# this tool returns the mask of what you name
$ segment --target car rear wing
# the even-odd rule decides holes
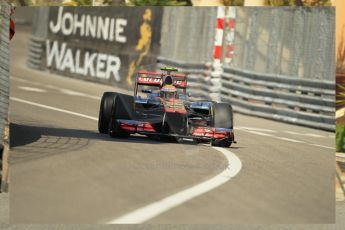
[[[138,85],[155,86],[162,86],[163,84],[164,78],[169,74],[164,73],[150,72],[143,71],[139,71],[137,75],[136,82],[136,88]],[[168,76],[171,76],[173,80],[173,85],[177,88],[179,88],[186,89],[187,85],[187,76],[184,74],[172,73]]]

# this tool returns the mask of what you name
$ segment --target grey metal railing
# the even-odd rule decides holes
[[[282,121],[331,131],[335,131],[335,82],[303,79],[297,77],[268,74],[261,74],[234,68],[224,68],[222,79],[221,97],[223,101],[231,102],[235,111],[243,113]]]
[[[28,62],[29,63],[27,63],[30,68],[37,69],[44,69],[43,64],[44,66],[45,50],[45,39],[39,38],[32,36],[30,39],[29,43]]]

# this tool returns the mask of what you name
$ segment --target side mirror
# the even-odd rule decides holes
[[[142,92],[145,93],[152,93],[152,90],[150,89],[142,89]]]

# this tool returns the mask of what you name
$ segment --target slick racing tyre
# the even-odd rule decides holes
[[[215,103],[212,108],[213,110],[213,126],[216,128],[220,128],[233,129],[233,114],[231,105],[227,103]],[[230,139],[215,139],[211,141],[211,145],[214,146],[224,147],[228,147],[232,144],[232,140]]]
[[[223,140],[215,139],[211,141],[211,145],[213,146],[220,147],[230,147],[232,143],[232,141],[227,139],[221,139]]]
[[[124,131],[119,127],[119,123],[117,121],[118,119],[129,120],[133,120],[134,118],[134,113],[133,108],[134,104],[134,100],[132,96],[122,94],[118,94],[113,102],[113,104],[111,110],[111,116],[110,121],[108,125],[109,135],[112,137],[128,138],[130,134]]]
[[[98,124],[98,129],[100,133],[107,134],[108,132],[109,124],[111,116],[111,110],[116,97],[119,94],[112,92],[105,92],[102,97],[100,106]]]

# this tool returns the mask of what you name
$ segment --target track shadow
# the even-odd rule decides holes
[[[162,142],[151,140],[143,136],[133,136],[128,139],[112,138],[105,134],[101,134],[96,131],[72,129],[48,127],[41,127],[26,125],[11,123],[10,126],[10,146],[11,152],[10,163],[14,163],[31,160],[74,151],[79,150],[88,146],[92,145],[94,140],[103,141],[120,142],[139,143],[162,144]]]
[[[98,140],[116,142],[134,142],[158,144],[163,143],[158,141],[152,140],[144,136],[132,136],[128,139],[122,138],[112,138],[106,134],[101,134],[97,131],[84,130],[76,129],[56,128],[50,127],[41,127],[10,123],[10,147],[12,148],[27,145],[36,142],[40,139],[45,136],[65,138],[78,138],[92,140]]]

